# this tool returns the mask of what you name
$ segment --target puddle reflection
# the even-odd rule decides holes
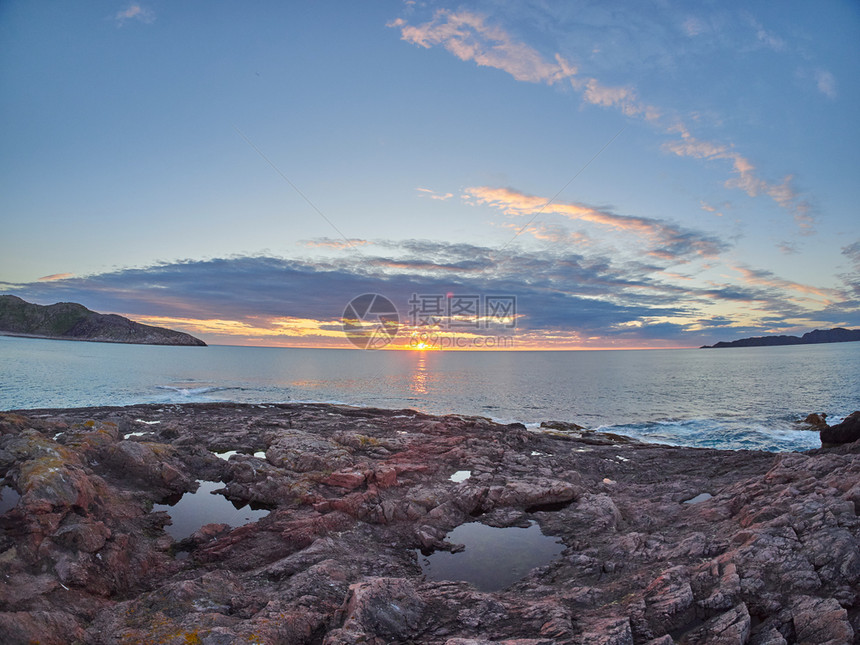
[[[545,535],[534,521],[529,528],[510,527],[506,528],[496,528],[475,522],[461,525],[449,533],[446,540],[454,544],[465,544],[465,550],[459,553],[437,551],[426,557],[419,552],[419,562],[426,577],[431,580],[462,580],[472,584],[481,591],[494,591],[503,589],[526,576],[531,569],[547,564],[561,554],[565,547],[557,538]]]
[[[220,482],[199,481],[200,486],[196,492],[173,496],[167,499],[164,504],[155,504],[152,511],[167,511],[173,523],[165,527],[165,531],[178,541],[188,537],[204,525],[212,523],[230,524],[233,528],[257,521],[269,514],[269,509],[255,509],[247,504],[237,506],[221,494],[210,494],[215,490],[223,488],[224,484]]]

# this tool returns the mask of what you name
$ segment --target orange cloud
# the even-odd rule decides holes
[[[620,215],[580,203],[549,202],[546,198],[526,194],[509,188],[473,187],[465,189],[466,197],[480,203],[497,208],[506,214],[519,216],[542,213],[552,213],[559,214],[573,220],[588,222],[619,231],[627,232],[646,238],[655,245],[649,254],[666,259],[677,259],[681,253],[691,253],[706,256],[714,256],[719,253],[721,245],[715,240],[686,231],[656,219],[632,216]]]
[[[430,189],[419,187],[415,189],[422,194],[422,195],[434,200],[445,201],[455,196],[450,192],[446,193],[438,193]]]
[[[329,321],[290,317],[283,317],[260,319],[260,325],[241,321],[224,319],[205,319],[159,316],[128,316],[142,323],[159,326],[181,329],[190,333],[222,335],[227,336],[279,337],[294,338],[311,336],[317,338],[344,338],[343,333],[340,328],[341,321]]]
[[[414,27],[401,18],[392,22],[387,26],[401,29],[401,39],[425,48],[440,45],[460,59],[466,61],[473,61],[479,65],[503,70],[513,76],[516,80],[551,84],[561,79],[571,77],[576,74],[576,68],[557,54],[554,62],[547,61],[534,49],[523,43],[514,41],[504,29],[487,24],[483,16],[467,11],[456,12],[443,9],[436,12],[432,21]]]

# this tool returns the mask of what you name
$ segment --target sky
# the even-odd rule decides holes
[[[0,290],[40,304],[66,301],[191,333],[214,344],[352,348],[343,320],[383,334],[371,346],[473,349],[603,349],[689,347],[754,335],[800,334],[815,328],[860,327],[860,121],[860,4],[851,0],[766,2],[598,1],[371,2],[39,2],[2,0],[0,9]],[[346,308],[362,294],[380,294],[386,307]]]

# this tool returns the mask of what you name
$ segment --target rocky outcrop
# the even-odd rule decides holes
[[[573,431],[534,432],[477,418],[318,405],[193,404],[0,413],[0,479],[20,494],[19,503],[0,517],[0,632],[4,643],[259,643],[335,645],[501,645],[860,644],[860,444],[802,454],[716,451],[600,441]],[[503,590],[481,591],[467,581],[433,579],[423,574],[420,552],[460,549],[446,539],[452,528],[475,520],[496,527],[519,527],[534,522],[564,544],[561,554]],[[191,536],[175,542],[165,530],[171,518],[153,506],[197,489],[198,480],[220,481],[229,500],[264,504],[271,512],[255,523],[231,527],[219,517],[204,518]],[[452,473],[468,469],[469,479],[451,480]],[[235,450],[227,461],[214,453]]]
[[[720,348],[766,346],[831,343],[860,341],[860,329],[851,330],[842,328],[834,328],[827,330],[815,330],[806,333],[800,337],[788,335],[778,335],[746,338],[733,341],[722,341],[710,346],[704,346],[700,348]]]
[[[12,295],[0,295],[0,335],[7,335],[54,339],[141,344],[205,346],[204,342],[186,333],[138,323],[118,315],[96,313],[77,303],[58,303],[46,306],[32,304]]]
[[[827,414],[825,413],[810,413],[802,420],[797,421],[797,423],[805,425],[813,429],[824,429],[828,427],[826,420]]]
[[[828,427],[825,425],[820,431],[820,438],[823,446],[833,446],[857,442],[860,438],[860,411],[855,411],[838,424]]]

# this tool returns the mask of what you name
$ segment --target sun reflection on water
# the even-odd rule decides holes
[[[419,352],[417,358],[414,371],[412,373],[409,383],[409,387],[411,391],[417,394],[428,394],[427,384],[428,376],[426,356],[423,352]]]

